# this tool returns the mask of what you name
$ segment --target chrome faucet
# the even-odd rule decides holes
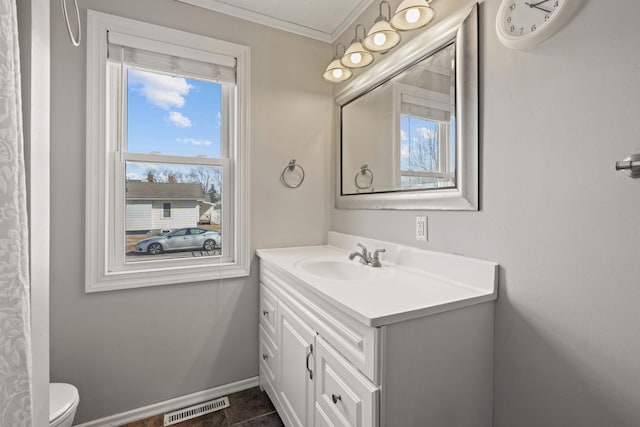
[[[369,253],[364,245],[357,243],[357,244],[362,250],[362,252],[356,252],[358,251],[352,252],[349,256],[349,260],[352,260],[357,257],[361,259],[358,261],[362,264],[367,265],[373,267],[381,267],[382,265],[379,258],[379,253],[387,251],[384,249],[378,249],[373,252],[373,255],[369,255]]]

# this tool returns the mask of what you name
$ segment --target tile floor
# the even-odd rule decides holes
[[[172,427],[280,427],[284,426],[267,395],[257,387],[229,395],[229,399],[230,407],[219,411],[173,425]],[[163,413],[146,419],[126,424],[120,427],[163,427]]]

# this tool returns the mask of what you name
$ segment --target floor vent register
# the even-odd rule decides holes
[[[166,414],[164,416],[164,426],[169,426],[194,418],[226,408],[230,406],[228,397],[227,396],[199,404]]]

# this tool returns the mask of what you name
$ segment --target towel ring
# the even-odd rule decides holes
[[[295,159],[293,159],[289,161],[289,164],[281,171],[280,180],[283,185],[289,188],[293,188],[294,189],[299,187],[303,182],[305,178],[305,173],[303,167],[297,164]],[[287,173],[291,174],[298,168],[300,173],[299,178],[299,182],[293,184],[287,181],[286,177]]]
[[[78,34],[76,38],[72,31],[67,10],[66,0],[61,0],[61,5],[68,32],[68,34],[73,45],[77,47],[80,45],[82,35],[80,17],[78,5],[77,0],[73,0],[75,8],[76,15],[76,19],[78,30]]]
[[[365,164],[361,166],[360,171],[356,172],[356,174],[354,178],[354,183],[356,187],[356,188],[361,190],[370,188],[373,183],[374,177],[373,172],[369,169],[367,164]],[[360,175],[367,176],[369,176],[369,183],[366,185],[360,185],[358,182],[358,178]]]

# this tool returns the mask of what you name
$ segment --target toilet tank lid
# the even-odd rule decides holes
[[[49,414],[49,420],[50,422],[62,416],[72,406],[78,402],[79,398],[78,390],[73,385],[62,383],[50,383]]]

